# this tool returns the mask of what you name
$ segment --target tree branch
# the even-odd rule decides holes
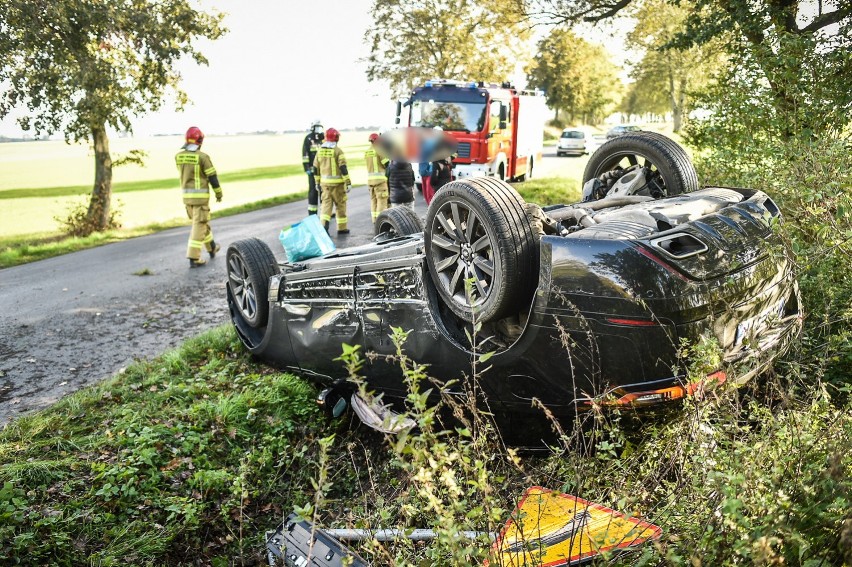
[[[591,8],[584,13],[583,20],[587,22],[595,23],[614,16],[620,11],[632,3],[633,0],[620,0],[614,4],[611,4],[606,12],[595,14],[597,15],[588,15],[592,10]]]
[[[833,12],[822,14],[817,17],[809,24],[803,28],[799,28],[799,32],[803,34],[813,33],[827,26],[838,23],[844,19],[852,15],[852,8],[845,9],[839,9]]]

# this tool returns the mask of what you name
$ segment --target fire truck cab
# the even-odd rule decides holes
[[[408,125],[412,127],[441,128],[458,143],[458,148],[454,171],[457,178],[473,176],[494,176],[504,180],[522,180],[531,177],[536,163],[542,158],[543,132],[546,113],[545,96],[539,91],[519,91],[507,82],[500,85],[477,82],[463,82],[439,79],[425,82],[424,86],[416,87],[404,105],[409,108]],[[402,105],[397,106],[397,124],[399,120]]]

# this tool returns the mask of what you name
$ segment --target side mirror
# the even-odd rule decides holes
[[[400,119],[402,107],[402,103],[398,100],[396,103],[396,111],[395,124],[400,124]]]
[[[501,130],[507,128],[508,112],[507,106],[501,103],[500,107],[499,120],[499,126]]]

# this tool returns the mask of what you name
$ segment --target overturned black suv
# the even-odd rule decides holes
[[[481,384],[493,410],[520,420],[540,411],[531,402],[535,397],[559,417],[593,405],[646,406],[681,398],[712,382],[743,381],[766,368],[784,349],[802,326],[798,287],[775,230],[781,214],[773,200],[760,190],[699,186],[696,172],[682,148],[662,135],[647,132],[623,135],[603,145],[591,158],[585,173],[584,202],[543,208],[525,202],[510,185],[493,178],[471,178],[448,183],[430,203],[424,224],[405,207],[386,210],[376,222],[378,235],[372,243],[296,264],[279,263],[260,239],[238,240],[228,249],[228,304],[234,326],[247,349],[268,363],[329,383],[346,375],[339,358],[343,343],[362,346],[362,352],[392,355],[391,326],[413,331],[403,348],[409,357],[429,365],[429,374],[445,381],[470,374],[473,351],[468,333],[477,321],[476,352],[493,352]],[[687,382],[681,344],[703,337],[715,339],[724,353],[722,366],[699,382]],[[400,367],[382,356],[370,356],[362,371],[369,385],[390,400],[405,396]]]

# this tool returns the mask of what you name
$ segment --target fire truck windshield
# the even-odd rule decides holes
[[[473,101],[452,101],[431,99],[424,97],[414,99],[411,104],[411,115],[410,126],[431,128],[437,126],[446,131],[478,132],[482,130],[485,124],[486,114],[485,98]]]

